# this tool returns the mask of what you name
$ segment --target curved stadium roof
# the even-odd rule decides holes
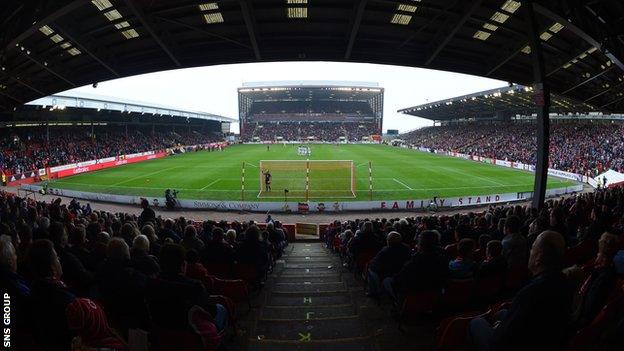
[[[535,105],[532,87],[527,87],[519,85],[514,85],[509,87],[505,87],[483,91],[401,109],[397,112],[437,121],[442,121],[466,119],[492,119],[516,116],[531,116],[535,111]],[[578,114],[587,114],[595,112],[602,112],[593,105],[557,94],[552,94],[550,112],[557,115]]]
[[[86,84],[144,73],[180,68],[229,63],[298,60],[355,61],[429,68],[478,75],[526,85],[532,82],[532,68],[527,36],[528,26],[524,15],[525,1],[503,0],[479,0],[469,1],[447,0],[228,0],[206,1],[172,0],[72,0],[38,1],[4,0],[0,10],[0,110],[10,111],[13,107],[35,99]],[[547,83],[554,93],[593,105],[599,109],[612,112],[624,110],[624,42],[622,38],[624,3],[618,0],[543,0],[536,3],[535,7],[547,72]]]
[[[242,82],[242,88],[260,88],[283,87],[352,87],[375,88],[379,88],[379,83],[375,82],[349,81],[309,80],[295,80],[291,81],[272,81],[250,82]]]

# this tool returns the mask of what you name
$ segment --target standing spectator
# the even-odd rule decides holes
[[[141,206],[143,209],[139,217],[139,219],[138,224],[141,226],[147,224],[148,222],[153,223],[155,222],[156,216],[155,212],[154,211],[149,205],[149,201],[146,199],[142,199],[141,202]]]

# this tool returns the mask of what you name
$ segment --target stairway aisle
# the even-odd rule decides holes
[[[361,317],[353,296],[354,292],[349,289],[347,281],[352,278],[351,273],[342,268],[339,258],[324,247],[321,242],[295,243],[290,245],[265,287],[266,291],[265,298],[254,326],[249,336],[249,351],[312,350],[369,351],[376,350],[372,331]]]

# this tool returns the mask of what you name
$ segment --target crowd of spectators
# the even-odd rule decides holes
[[[0,139],[0,170],[6,175],[17,174],[43,168],[145,151],[160,150],[179,145],[192,145],[219,141],[221,136],[210,133],[200,133],[184,127],[174,132],[172,129],[127,127],[129,128],[109,126],[94,128],[93,133],[90,126],[86,127],[72,126],[74,127],[50,127],[49,132],[50,143],[48,140],[48,132],[45,127],[29,128],[18,128],[4,130]]]
[[[96,211],[75,201],[65,206],[59,199],[49,203],[22,198],[0,191],[0,287],[10,296],[12,344],[18,350],[68,350],[87,349],[128,350],[128,339],[134,330],[150,331],[152,345],[159,345],[159,337],[170,331],[198,334],[207,350],[213,350],[219,347],[234,315],[227,297],[217,296],[216,279],[206,267],[234,265],[251,269],[254,273],[246,278],[251,286],[259,285],[287,244],[286,237],[279,222],[269,222],[262,232],[255,223],[222,222],[206,221],[199,223],[182,218],[168,219],[158,217],[145,201],[141,215]]]
[[[380,302],[386,295],[398,309],[416,305],[421,309],[431,300],[431,310],[442,313],[465,312],[483,308],[484,313],[473,319],[464,334],[470,335],[469,341],[477,350],[555,350],[560,348],[599,319],[604,323],[604,315],[598,316],[603,308],[609,304],[609,328],[597,330],[595,350],[621,350],[624,342],[624,189],[616,188],[549,201],[542,210],[523,206],[493,206],[484,211],[452,215],[430,215],[398,219],[366,219],[332,223],[327,230],[325,240],[327,245],[339,251],[347,266],[366,277],[368,296]],[[485,308],[498,303],[497,310]]]
[[[248,142],[257,140],[262,141],[277,141],[279,136],[285,141],[307,141],[309,137],[313,137],[317,141],[337,142],[343,136],[345,141],[352,142],[362,141],[364,137],[369,137],[372,135],[378,134],[375,123],[349,122],[282,122],[278,123],[262,122],[248,123],[244,128],[241,137],[242,141]]]
[[[437,149],[530,164],[536,164],[536,128],[534,124],[524,122],[508,123],[465,123],[442,126],[422,128],[402,135],[403,139],[412,146]],[[550,135],[550,167],[557,169],[594,177],[607,169],[624,172],[624,123],[602,123],[578,121],[564,121],[551,124]]]

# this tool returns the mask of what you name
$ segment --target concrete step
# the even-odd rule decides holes
[[[285,269],[294,268],[319,268],[332,269],[336,266],[336,262],[326,261],[328,262],[307,261],[309,262],[291,262],[287,261],[284,267]]]
[[[287,257],[283,259],[288,263],[311,262],[309,261],[316,262],[336,262],[340,260],[338,258],[328,257],[324,255],[325,256],[303,256]]]
[[[281,340],[304,341],[315,340],[338,339],[356,338],[368,336],[364,326],[357,317],[347,317],[325,320],[284,321],[263,321],[257,324],[255,337],[259,336],[264,339],[273,340]]]
[[[260,320],[300,320],[329,319],[341,317],[352,317],[356,315],[356,311],[354,306],[350,304],[344,304],[346,305],[324,306],[290,307],[289,306],[271,307],[266,307],[261,310]]]
[[[282,276],[276,279],[276,283],[303,283],[307,282],[314,283],[336,283],[342,281],[341,274],[327,275],[322,275],[316,276],[307,274],[309,275],[298,275]]]
[[[293,341],[253,340],[249,341],[249,351],[317,351],[321,350],[332,351],[372,351],[376,350],[371,338],[365,337],[363,338],[358,338],[342,340],[313,340],[305,342]]]
[[[302,293],[297,294],[272,294],[268,299],[266,306],[296,306],[300,307],[313,306],[341,305],[350,304],[352,303],[352,296],[348,293],[339,293],[317,294],[314,296],[310,296],[310,294]]]
[[[328,266],[313,268],[306,268],[302,267],[292,268],[285,268],[281,271],[280,276],[285,275],[291,275],[314,274],[334,274],[341,271],[341,267],[334,265],[328,265]],[[330,267],[332,268],[327,268]]]
[[[340,282],[336,283],[314,283],[310,282],[296,283],[282,283],[280,279],[280,282],[275,284],[272,289],[272,292],[278,294],[305,293],[317,293],[340,292],[346,292],[347,288],[344,283]]]

